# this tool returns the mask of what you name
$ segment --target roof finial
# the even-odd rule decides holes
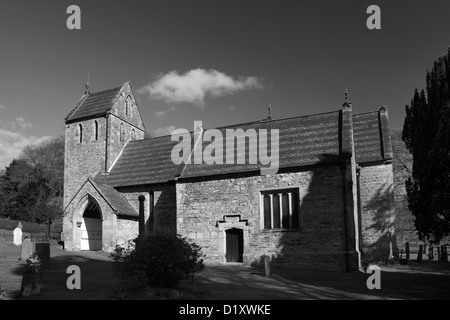
[[[267,120],[273,120],[273,118],[271,114],[271,110],[272,108],[270,103],[268,106],[268,115]]]
[[[343,105],[344,108],[350,108],[352,107],[351,103],[348,99],[348,91],[349,90],[345,89],[345,99]]]
[[[90,73],[88,73],[88,80],[86,84],[85,82],[85,89],[86,87],[85,91],[85,94],[90,94]]]

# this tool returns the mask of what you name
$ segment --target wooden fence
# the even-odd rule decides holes
[[[399,250],[399,258],[401,262],[406,263],[410,261],[416,261],[420,262],[426,260],[430,261],[434,261],[449,262],[448,257],[448,250],[449,244],[438,245],[422,244],[410,247],[410,242],[405,242],[404,247]]]

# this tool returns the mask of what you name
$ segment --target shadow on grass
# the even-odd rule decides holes
[[[325,271],[308,271],[273,269],[271,277],[265,277],[263,269],[235,267],[210,267],[204,270],[192,286],[198,290],[204,290],[207,294],[207,299],[238,299],[260,300],[277,299],[281,300],[302,299],[419,299],[427,300],[432,299],[450,299],[450,264],[441,263],[432,265],[428,264],[409,266],[381,266],[381,290],[368,290],[366,283],[370,275],[359,272],[352,272],[348,273]]]
[[[42,295],[32,296],[22,299],[36,300],[101,300],[114,299],[117,289],[117,283],[113,273],[112,262],[102,257],[97,259],[93,253],[86,255],[79,254],[69,255],[61,255],[52,257],[49,266],[43,269],[43,280]],[[67,283],[73,272],[67,273],[68,266],[78,266],[80,269],[80,279],[81,289],[68,289]],[[73,284],[73,277],[69,281]]]

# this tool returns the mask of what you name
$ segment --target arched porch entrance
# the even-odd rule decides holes
[[[80,230],[81,232],[80,249],[83,250],[97,251],[102,250],[102,217],[101,210],[97,202],[90,197],[88,199],[86,206],[82,215]]]

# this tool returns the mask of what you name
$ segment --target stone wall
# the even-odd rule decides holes
[[[111,167],[130,138],[132,129],[135,129],[135,140],[144,139],[145,128],[130,86],[128,84],[122,91],[111,110],[111,114],[93,119],[84,120],[66,124],[65,139],[64,197],[64,217],[63,229],[67,250],[79,250],[79,235],[77,230],[74,226],[73,216],[79,214],[77,206],[81,197],[91,194],[99,202],[102,212],[105,216],[103,223],[103,236],[104,240],[103,247],[105,251],[109,251],[116,246],[116,237],[114,233],[116,229],[116,217],[109,206],[90,184],[86,184],[83,191],[78,192],[88,178],[94,178],[98,172],[103,172]],[[123,221],[119,224],[131,233],[127,236],[128,231],[121,231],[121,236],[129,239],[134,237],[133,229],[134,221]],[[132,97],[129,114],[125,114],[125,101],[128,96]],[[120,127],[122,123],[124,128],[124,137],[120,142]],[[95,135],[95,123],[98,123],[98,136]],[[80,124],[82,128],[82,138],[80,143]]]
[[[73,251],[79,251],[81,242],[81,232],[80,227],[77,226],[77,222],[81,221],[84,212],[83,208],[89,196],[97,203],[101,211],[102,219],[102,245],[103,251],[111,252],[115,248],[117,239],[115,234],[117,227],[117,217],[109,205],[90,182],[88,181],[69,204],[64,218],[63,227],[64,243],[66,250]]]
[[[94,177],[99,170],[104,170],[105,164],[106,118],[102,118],[92,119],[69,124],[66,125],[65,138],[65,154],[64,187],[64,209],[88,177]],[[95,140],[94,130],[95,122],[98,121],[99,129],[98,140]],[[83,128],[83,138],[80,144],[79,123]]]
[[[139,213],[139,204],[138,197],[141,195],[145,196],[144,208],[146,227],[146,231],[150,232],[149,218],[150,192],[153,192],[154,198],[154,231],[176,234],[176,191],[174,183],[164,185],[143,186],[131,187],[125,187],[117,188],[117,190],[121,192],[136,210]]]
[[[360,208],[361,214],[361,237],[362,257],[363,261],[373,261],[386,260],[390,254],[390,244],[392,241],[392,252],[395,256],[397,252],[397,246],[394,235],[395,235],[395,214],[392,164],[361,167],[359,175]]]
[[[342,183],[341,167],[335,166],[317,168],[311,171],[278,174],[274,176],[258,176],[177,183],[177,229],[179,233],[186,236],[203,248],[207,263],[225,263],[225,231],[223,225],[231,224],[244,230],[244,246],[243,263],[247,265],[259,265],[264,255],[270,256],[272,265],[276,266],[318,269],[345,270],[345,248]],[[287,188],[299,188],[299,208],[301,219],[300,229],[292,230],[263,230],[262,223],[261,191]],[[239,215],[242,222],[226,222],[229,215]]]
[[[84,120],[66,124],[65,137],[65,160],[64,183],[64,209],[69,202],[88,177],[93,177],[100,171],[105,171],[106,161],[108,170],[116,160],[126,143],[130,139],[132,129],[135,129],[135,140],[140,140],[144,138],[145,128],[138,107],[136,103],[130,86],[128,84],[122,91],[111,110],[111,114],[107,116],[101,116],[95,119]],[[125,100],[129,94],[132,98],[132,102],[129,115],[125,115]],[[120,142],[120,125],[123,124],[124,130],[124,139]],[[95,122],[98,122],[98,138],[95,137]],[[83,138],[80,144],[80,137],[79,124],[83,129],[82,134]]]
[[[136,102],[130,85],[127,85],[122,91],[115,103],[113,109],[112,107],[111,113],[123,119],[135,127],[141,129],[140,131],[144,131],[145,126],[141,117],[139,109]],[[125,108],[125,102],[128,96],[130,96],[132,101],[129,111],[128,115],[126,115]]]
[[[115,234],[116,239],[116,243],[120,243],[127,244],[129,240],[133,240],[137,238],[139,234],[139,222],[136,220],[125,219],[118,216],[117,221],[117,228]]]

